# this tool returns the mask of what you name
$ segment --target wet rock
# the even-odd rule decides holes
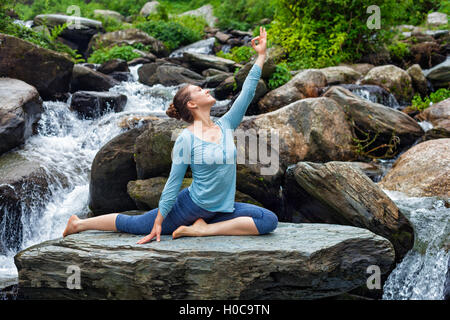
[[[367,266],[378,265],[383,276],[393,267],[394,249],[389,241],[367,230],[348,226],[321,224],[301,224],[279,223],[277,229],[268,235],[250,236],[187,237],[173,240],[170,235],[162,235],[160,243],[153,241],[144,245],[135,244],[143,236],[111,232],[89,231],[47,241],[19,252],[15,257],[19,278],[19,291],[23,299],[222,299],[226,300],[241,299],[317,299],[338,295],[363,285],[367,280]],[[81,269],[80,290],[67,289],[67,265],[76,265]]]
[[[401,155],[394,163],[391,169],[383,178],[378,185],[384,189],[404,192],[411,197],[422,197],[439,196],[450,197],[450,160],[448,156],[450,153],[450,139],[437,139],[423,142],[414,146]]]
[[[201,54],[212,55],[215,42],[215,37],[211,37],[206,39],[198,41],[188,45],[175,50],[168,56],[171,58],[182,58],[184,52],[196,53]]]
[[[421,67],[417,64],[413,64],[409,69],[408,67],[407,72],[410,76],[411,77],[414,91],[419,92],[422,96],[426,96],[428,92],[428,87],[427,80],[425,76],[422,71]]]
[[[108,91],[112,87],[120,83],[110,76],[104,74],[87,67],[78,64],[73,67],[72,79],[71,81],[70,92],[74,92],[83,90],[90,91]]]
[[[138,127],[127,131],[115,137],[103,146],[97,153],[93,161],[90,174],[89,195],[89,207],[94,215],[137,209],[136,205],[127,192],[127,183],[131,180],[137,180],[136,167],[134,159],[134,146],[136,138],[145,130],[145,127]]]
[[[183,52],[183,61],[189,64],[195,71],[201,72],[206,69],[211,68],[222,70],[226,72],[233,72],[236,64],[234,61],[212,55],[208,55],[189,52]]]
[[[237,170],[237,189],[249,195],[273,211],[278,212],[280,204],[280,188],[285,170],[290,165],[299,161],[329,161],[338,159],[344,161],[352,159],[355,155],[352,150],[352,134],[350,124],[346,121],[343,109],[330,98],[308,98],[297,101],[275,111],[255,116],[245,117],[238,129],[242,130],[243,134],[249,137],[249,143],[237,143],[238,156],[248,154],[248,149],[252,141],[267,142],[267,152],[258,150],[260,162],[252,163],[249,156],[243,161],[238,161]]]
[[[424,71],[424,73],[427,79],[432,83],[435,88],[448,88],[450,83],[450,59],[447,59],[447,60],[437,65],[430,69]]]
[[[213,92],[214,97],[219,100],[222,100],[231,98],[237,87],[236,81],[234,76],[229,76],[217,86]]]
[[[325,76],[327,84],[330,85],[345,83],[347,84],[356,82],[362,75],[358,72],[351,68],[344,66],[337,66],[333,67],[329,67],[320,69],[320,70]]]
[[[434,41],[428,41],[415,44],[411,45],[410,49],[412,62],[420,65],[422,68],[427,69],[432,67],[445,61],[445,56],[440,54],[440,48],[439,44]]]
[[[351,120],[359,129],[355,133],[362,139],[367,139],[366,133],[369,137],[374,138],[376,134],[378,136],[371,146],[373,148],[385,144],[398,144],[393,150],[397,151],[409,146],[417,139],[423,135],[424,131],[416,121],[403,112],[378,104],[363,99],[353,94],[348,90],[342,87],[337,86],[333,86],[323,95],[336,101],[339,106],[345,111]],[[381,155],[388,150],[387,147],[378,149],[380,153],[375,154]],[[393,136],[397,136],[399,140],[393,138]],[[361,129],[365,134],[361,134]]]
[[[127,96],[122,94],[109,92],[81,91],[73,93],[70,108],[78,113],[80,117],[85,118],[95,118],[99,117],[109,111],[117,112],[121,112],[126,104],[127,100]]]
[[[412,86],[412,82],[411,78],[408,73],[400,68],[393,65],[386,65],[372,68],[361,81],[362,84],[373,84],[378,85],[384,88],[390,92],[396,97],[397,101],[401,104],[408,104],[411,100],[413,96],[414,92]]]
[[[43,208],[52,197],[51,190],[57,186],[66,186],[67,182],[67,177],[60,175],[42,167],[37,161],[28,160],[17,152],[12,151],[0,156],[0,227],[2,231],[0,234],[0,254],[6,254],[7,251],[17,251],[20,247],[22,243],[24,223],[22,222],[32,218],[38,219],[37,212],[41,212],[38,208]]]
[[[146,64],[138,69],[139,80],[138,81],[144,84],[151,86],[157,84],[161,84],[167,86],[171,86],[186,83],[202,86],[204,83],[205,78],[201,75],[184,67],[173,64],[168,63],[160,64],[156,62],[154,63]]]
[[[123,72],[128,72],[130,71],[128,67],[128,65],[126,61],[122,59],[112,59],[100,65],[100,67],[96,70],[105,74],[109,74],[116,71]]]
[[[111,47],[117,45],[131,45],[139,43],[150,46],[150,52],[158,57],[164,57],[168,55],[168,50],[162,42],[149,35],[143,31],[135,28],[130,28],[128,29],[120,30],[112,32],[108,32],[103,34],[97,34],[90,40],[88,48],[88,52],[90,53],[98,48],[100,43],[105,47]]]
[[[414,231],[411,224],[387,195],[359,169],[345,162],[332,161],[325,163],[300,162],[289,168],[285,178],[291,181],[286,182],[285,190],[288,204],[296,214],[297,222],[327,223],[348,225],[367,229],[388,239],[394,246],[396,253],[396,262],[400,261],[413,246],[414,242]]]
[[[136,163],[136,167],[137,179],[142,180],[154,177],[163,176],[168,176],[172,162],[171,155],[173,146],[176,139],[181,130],[187,126],[187,123],[174,119],[161,119],[156,121],[150,121],[144,131],[138,136],[134,142],[134,159]]]
[[[31,43],[9,35],[0,34],[0,75],[2,76],[21,80],[35,87],[38,91],[40,96],[45,100],[57,99],[69,90],[70,83],[74,64],[69,57],[51,50],[45,49]]]
[[[8,78],[0,78],[0,154],[4,153],[24,143],[26,139],[32,135],[43,112],[42,101],[36,88],[20,80]]]
[[[34,17],[34,25],[45,25],[49,27],[54,27],[58,25],[68,24],[73,23],[61,32],[60,37],[68,41],[68,45],[77,50],[86,57],[85,53],[88,47],[88,45],[93,36],[104,31],[101,21],[86,18],[60,14],[40,14]]]
[[[308,69],[310,70],[305,70],[299,73],[284,85],[269,92],[258,102],[260,113],[270,112],[276,110],[293,102],[301,99],[319,96],[320,89],[327,85],[325,75],[320,70]]]
[[[233,74],[229,73],[219,73],[219,74],[207,77],[205,80],[204,87],[209,88],[215,88],[227,78]]]
[[[447,99],[432,105],[415,117],[417,119],[420,121],[427,121],[431,123],[434,127],[438,127],[443,128],[450,131],[450,98]]]

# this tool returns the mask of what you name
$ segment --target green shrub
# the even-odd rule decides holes
[[[217,52],[216,55],[217,56],[235,61],[235,62],[243,64],[249,62],[251,57],[256,54],[255,50],[251,47],[245,46],[242,46],[238,47],[233,47],[230,51],[229,53],[225,53],[222,51]]]
[[[197,31],[188,28],[179,22],[173,21],[151,20],[150,20],[136,24],[137,28],[162,41],[170,51],[174,50],[181,46],[187,45],[202,39],[202,34]]]
[[[431,103],[437,103],[446,99],[450,98],[450,90],[445,88],[442,88],[430,94],[430,95],[422,99],[420,95],[418,94],[414,95],[413,99],[412,100],[412,108],[417,110],[421,112],[422,111],[429,107]]]
[[[110,48],[100,48],[96,50],[89,56],[88,61],[90,63],[100,63],[100,64],[113,59],[122,59],[128,61],[141,56],[139,54],[133,51],[135,47],[126,45],[128,46],[114,46]]]
[[[397,41],[392,44],[388,46],[388,50],[391,56],[395,59],[402,60],[407,56],[410,54],[409,45],[409,44],[403,42]]]
[[[370,14],[365,11],[369,4],[363,0],[279,0],[274,21],[271,22],[272,27],[268,33],[269,39],[283,47],[288,54],[288,65],[291,69],[308,68],[320,68],[360,58],[365,54],[378,51],[393,35],[389,28],[398,22],[393,18],[398,16],[393,14],[398,4],[393,0],[372,0],[369,5],[376,5],[380,8],[381,22],[381,29],[369,29],[366,24]]]
[[[214,14],[218,19],[217,27],[224,29],[235,29],[247,31],[257,24],[261,19],[266,18],[272,19],[275,13],[276,1],[272,0],[223,0],[215,7]]]
[[[292,77],[292,76],[288,68],[286,63],[280,63],[276,65],[276,67],[275,72],[272,74],[268,81],[268,85],[270,90],[276,89],[277,88],[283,85],[289,81]]]

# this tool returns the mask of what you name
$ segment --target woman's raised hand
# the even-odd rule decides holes
[[[267,33],[264,27],[260,27],[260,35],[252,39],[251,42],[252,46],[259,55],[265,55],[266,51],[267,35]],[[258,40],[258,44],[255,43],[256,40]]]

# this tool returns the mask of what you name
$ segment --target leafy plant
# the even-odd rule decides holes
[[[186,27],[182,24],[178,22],[174,21],[151,20],[143,22],[137,24],[135,27],[162,41],[166,46],[171,51],[181,46],[187,45],[196,41],[201,40],[202,34]]]
[[[268,81],[268,85],[270,90],[272,90],[283,85],[289,81],[292,77],[292,76],[288,68],[286,63],[280,63],[276,65],[276,67],[275,72],[272,74]]]
[[[141,56],[138,53],[134,52],[135,47],[131,46],[117,46],[117,45],[110,48],[100,48],[94,51],[88,58],[88,62],[93,63],[103,63],[110,60],[115,59],[122,59],[128,61]]]
[[[437,103],[446,99],[450,98],[450,90],[445,88],[441,88],[434,92],[430,93],[430,95],[423,98],[418,94],[414,95],[411,107],[421,112],[427,108],[432,104]]]
[[[244,46],[241,46],[237,47],[233,47],[230,51],[229,53],[224,53],[222,50],[216,53],[216,56],[232,60],[238,63],[242,63],[244,64],[250,61],[250,58],[256,53],[254,49],[250,47]]]
[[[409,44],[399,41],[397,41],[387,47],[390,53],[391,57],[395,59],[402,60],[407,56],[410,54],[409,45]]]

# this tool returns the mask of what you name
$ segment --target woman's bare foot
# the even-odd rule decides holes
[[[66,227],[63,233],[63,237],[65,237],[68,235],[79,232],[77,229],[77,224],[80,219],[75,215],[72,215],[69,219]]]
[[[195,221],[193,225],[189,226],[181,226],[176,229],[172,234],[173,238],[174,239],[185,236],[204,236],[206,232],[207,223],[201,218],[200,218]]]

